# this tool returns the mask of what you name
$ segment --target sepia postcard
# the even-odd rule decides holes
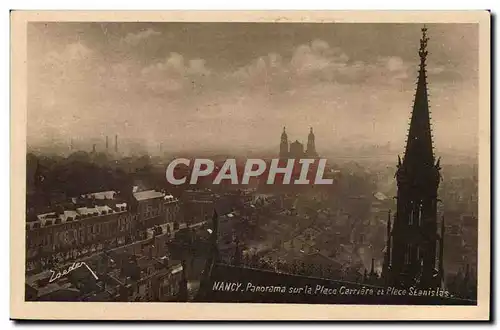
[[[212,11],[12,11],[11,16],[11,169],[11,319],[67,320],[490,320],[490,13],[486,11],[384,11]]]

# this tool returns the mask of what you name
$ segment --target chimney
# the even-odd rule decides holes
[[[92,151],[94,153],[96,153],[96,144],[93,144]]]
[[[106,151],[108,151],[109,144],[108,141],[108,136],[106,136]]]
[[[118,152],[118,135],[115,135],[115,152]]]

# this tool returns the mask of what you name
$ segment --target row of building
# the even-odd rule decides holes
[[[163,191],[151,190],[139,190],[135,186],[129,192],[105,191],[86,194],[60,201],[48,212],[28,214],[26,225],[26,300],[41,301],[188,301],[187,271],[183,261],[171,258],[171,246],[182,242],[183,233],[189,233],[201,226],[213,215],[215,208],[224,217],[231,217],[239,201],[244,204],[252,201],[253,191],[233,191],[220,195],[208,190],[185,190],[177,199]]]
[[[158,232],[158,225],[152,236],[133,243],[96,253],[86,258],[80,258],[76,261],[54,268],[50,268],[43,271],[26,277],[25,298],[29,301],[171,301],[187,301],[187,287],[186,272],[183,261],[171,259],[168,249],[168,244],[171,235],[166,232]]]
[[[46,269],[48,267],[80,258],[107,249],[123,245],[146,238],[148,228],[160,225],[165,225],[167,231],[173,230],[175,224],[182,220],[180,209],[179,200],[164,192],[152,190],[138,191],[133,187],[130,192],[105,191],[78,196],[58,205],[49,212],[28,216],[26,224],[26,255],[27,265],[26,272],[31,273]]]

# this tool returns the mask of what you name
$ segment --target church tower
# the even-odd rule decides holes
[[[438,251],[438,245],[442,241],[437,229],[437,192],[440,181],[440,160],[436,162],[433,150],[427,87],[426,66],[428,37],[424,26],[419,49],[420,64],[415,97],[403,161],[398,155],[398,162],[396,176],[398,190],[397,195],[397,208],[394,218],[393,226],[391,231],[391,220],[388,221],[388,236],[384,268],[385,272],[384,277],[386,283],[396,286],[404,286],[429,287],[440,285],[443,271],[440,266],[443,253],[441,246]]]
[[[288,138],[285,127],[283,127],[283,131],[281,135],[280,146],[280,152],[279,157],[282,159],[288,158],[289,153]]]
[[[313,128],[311,126],[310,130],[310,134],[309,132],[308,139],[306,152],[306,156],[310,158],[315,158],[318,156],[316,151],[315,144],[315,136],[313,132]]]

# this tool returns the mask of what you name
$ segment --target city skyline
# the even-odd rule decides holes
[[[414,84],[418,66],[416,53],[420,24],[319,24],[189,23],[30,23],[28,27],[28,145],[69,144],[70,139],[94,140],[118,134],[123,141],[138,141],[154,151],[161,142],[164,150],[231,149],[276,150],[283,125],[291,136],[305,143],[309,127],[315,127],[318,151],[335,149],[335,145],[389,144],[402,152],[415,89]],[[477,80],[477,27],[471,24],[429,24],[429,71],[433,130],[436,150],[456,149],[466,152],[477,150],[478,85]]]

